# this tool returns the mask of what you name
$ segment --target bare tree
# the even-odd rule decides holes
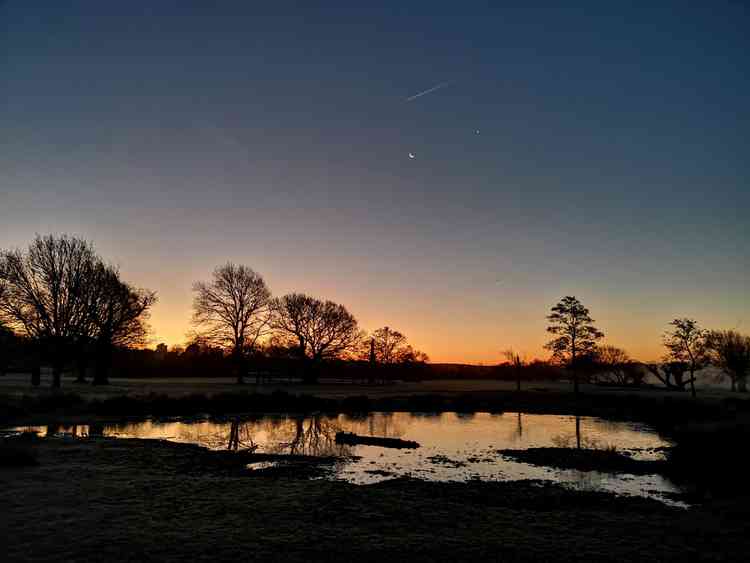
[[[4,288],[4,296],[0,301],[0,316],[10,328],[37,343],[47,346],[52,355],[53,375],[53,387],[60,387],[61,375],[70,347],[85,328],[89,318],[88,302],[86,296],[90,275],[101,261],[95,253],[91,244],[81,239],[64,235],[57,237],[49,235],[43,237],[37,236],[25,253],[19,250],[0,252],[0,281]],[[39,370],[37,362],[32,373],[32,384],[39,385]]]
[[[689,384],[690,382],[692,396],[696,397],[695,384],[695,373],[706,366],[709,362],[708,332],[701,329],[695,320],[687,318],[674,319],[670,324],[674,328],[664,333],[663,342],[668,351],[665,360],[672,362],[682,362],[686,364],[690,375]]]
[[[307,364],[304,376],[307,382],[317,382],[317,370],[322,361],[343,357],[356,351],[363,335],[354,316],[342,305],[329,301],[322,301],[304,294],[292,293],[272,301],[273,318],[272,325],[280,339],[288,345],[294,345],[297,349],[299,357]]]
[[[568,367],[573,372],[574,389],[575,395],[579,393],[579,388],[577,364],[582,358],[589,357],[595,352],[597,341],[603,338],[604,334],[594,326],[588,310],[575,296],[566,296],[557,303],[551,310],[551,314],[546,317],[550,324],[546,331],[557,336],[546,344],[545,348],[553,352],[553,359]]]
[[[404,364],[428,361],[427,355],[420,351],[415,349],[410,345],[406,336],[402,333],[387,326],[374,330],[371,337],[372,351],[374,358],[374,362],[383,365]]]
[[[6,327],[0,322],[0,377],[5,375],[12,355],[12,349],[16,339],[12,331]]]
[[[372,368],[370,372],[370,382],[374,382],[375,377],[378,372],[384,377],[388,374],[392,373],[391,370],[379,370],[378,366],[390,367],[397,366],[406,367],[412,365],[429,361],[428,356],[410,345],[406,336],[402,333],[386,326],[374,331],[368,341],[363,339],[359,358],[369,360]]]
[[[142,346],[146,344],[146,340],[149,330],[147,323],[151,309],[158,299],[154,292],[134,287],[120,279],[119,271],[111,267],[99,267],[92,279],[92,286],[90,302],[90,321],[88,335],[93,341],[96,354],[96,369],[93,384],[108,384],[108,373],[111,363],[112,352],[115,346],[124,347]]]
[[[747,392],[746,378],[750,370],[750,336],[746,336],[732,330],[713,331],[708,334],[708,344],[711,362],[721,369],[724,374],[730,378],[732,391]]]
[[[516,383],[517,391],[521,391],[521,379],[523,368],[526,362],[521,357],[518,353],[511,349],[506,350],[502,353],[506,359],[514,368],[516,376]],[[519,420],[519,428],[520,426],[520,418]]]
[[[595,353],[595,359],[597,374],[600,379],[606,382],[618,385],[637,385],[642,382],[644,375],[643,369],[639,363],[631,360],[626,351],[613,345],[603,345],[597,347]]]
[[[9,343],[14,335],[12,331],[3,324],[2,318],[0,318],[0,376],[4,376],[7,368],[9,352]],[[5,298],[7,293],[6,286],[0,277],[0,312],[2,309],[2,302]]]
[[[672,361],[661,363],[649,363],[642,365],[668,389],[677,389],[683,391],[689,381],[684,379],[684,375],[687,371],[688,367],[686,362]]]
[[[193,287],[195,294],[193,305],[193,322],[204,339],[229,350],[235,361],[238,383],[244,383],[244,361],[247,353],[252,351],[269,329],[271,293],[261,275],[247,266],[228,263],[215,269],[210,282],[196,282]]]

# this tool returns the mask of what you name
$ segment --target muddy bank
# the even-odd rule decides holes
[[[385,559],[441,560],[496,559],[527,560],[612,560],[737,559],[749,549],[747,503],[686,510],[673,509],[648,499],[620,498],[604,493],[578,492],[537,482],[509,483],[431,483],[409,480],[395,480],[367,486],[283,476],[267,477],[247,471],[243,460],[189,445],[143,440],[59,440],[41,440],[35,448],[39,466],[0,469],[1,526],[8,561],[111,560],[173,561],[182,560],[346,560],[379,561]]]

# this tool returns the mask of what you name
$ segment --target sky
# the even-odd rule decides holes
[[[386,325],[401,331],[436,362],[498,363],[505,348],[544,359],[545,316],[562,295],[577,295],[611,343],[644,360],[661,356],[661,335],[673,317],[693,317],[706,327],[750,329],[749,181],[750,10],[740,2],[537,3],[533,2],[349,2],[35,1],[0,1],[0,248],[23,247],[38,233],[67,233],[85,237],[135,285],[157,291],[160,300],[151,317],[154,343],[182,344],[190,328],[192,284],[226,261],[245,264],[262,274],[275,296],[297,290],[344,304],[368,331]],[[409,101],[410,97],[442,83],[443,87]]]

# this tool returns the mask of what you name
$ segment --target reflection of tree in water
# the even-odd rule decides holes
[[[404,423],[403,416],[394,416],[394,413],[385,412],[359,416],[355,415],[348,415],[339,417],[339,422],[343,430],[357,434],[390,438],[400,438],[404,433]],[[406,415],[408,418],[412,415]]]
[[[567,434],[560,434],[551,438],[552,443],[557,447],[562,448],[568,448],[575,444],[576,449],[609,449],[611,446],[594,437],[588,437],[583,435],[581,431],[581,424],[580,416],[575,415],[575,433]]]
[[[629,424],[617,421],[613,421],[605,419],[597,420],[596,424],[599,426],[602,431],[611,434],[612,434],[630,431],[631,427]]]
[[[253,430],[252,423],[246,422],[241,422],[237,420],[233,420],[230,424],[230,429],[227,449],[232,451],[245,450],[249,450],[253,451],[258,447],[253,438]]]
[[[391,413],[377,413],[369,415],[342,415],[335,417],[320,415],[309,417],[264,417],[253,421],[239,422],[238,427],[235,431],[239,435],[240,443],[263,445],[263,450],[268,453],[319,456],[352,456],[352,447],[334,442],[336,433],[342,431],[353,432],[357,434],[385,437],[400,437],[403,433],[403,424],[399,417]],[[229,437],[225,442],[233,443],[236,435],[230,426]]]
[[[335,434],[340,431],[347,431],[359,434],[386,437],[400,437],[403,433],[404,423],[408,425],[411,414],[400,413],[375,413],[361,416],[354,415],[299,417],[292,417],[261,415],[232,420],[170,421],[148,421],[109,423],[89,426],[89,434],[94,435],[110,434],[115,435],[129,435],[145,438],[176,439],[181,442],[196,443],[212,449],[228,449],[234,451],[260,448],[267,453],[288,453],[302,455],[325,456],[351,455],[352,447],[335,444]],[[59,431],[56,427],[47,432]]]
[[[516,425],[511,432],[510,439],[511,442],[519,441],[523,441],[523,424],[522,413],[518,411]]]
[[[335,434],[342,430],[336,419],[323,416],[314,416],[312,417],[299,417],[280,420],[278,424],[269,433],[269,437],[267,449],[268,453],[288,453],[294,455],[325,456],[351,456],[351,447],[335,443]]]

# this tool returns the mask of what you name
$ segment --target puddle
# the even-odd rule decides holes
[[[497,450],[543,447],[615,448],[635,459],[650,460],[664,459],[664,449],[672,445],[647,426],[635,423],[615,422],[589,417],[528,414],[518,413],[490,414],[381,412],[360,416],[298,416],[268,415],[223,421],[200,419],[134,422],[63,426],[20,427],[11,431],[33,430],[42,435],[130,437],[158,439],[197,444],[214,449],[251,449],[263,453],[350,457],[345,462],[337,464],[330,477],[358,484],[369,484],[388,479],[406,476],[433,481],[500,480],[538,479],[551,481],[582,490],[596,490],[656,498],[671,505],[681,505],[668,497],[680,490],[660,475],[634,475],[559,469],[535,466],[503,458]],[[370,445],[350,445],[336,443],[335,434],[343,431],[365,436],[396,438],[419,442],[418,449],[393,449]],[[266,469],[270,467],[253,464],[253,469]]]

